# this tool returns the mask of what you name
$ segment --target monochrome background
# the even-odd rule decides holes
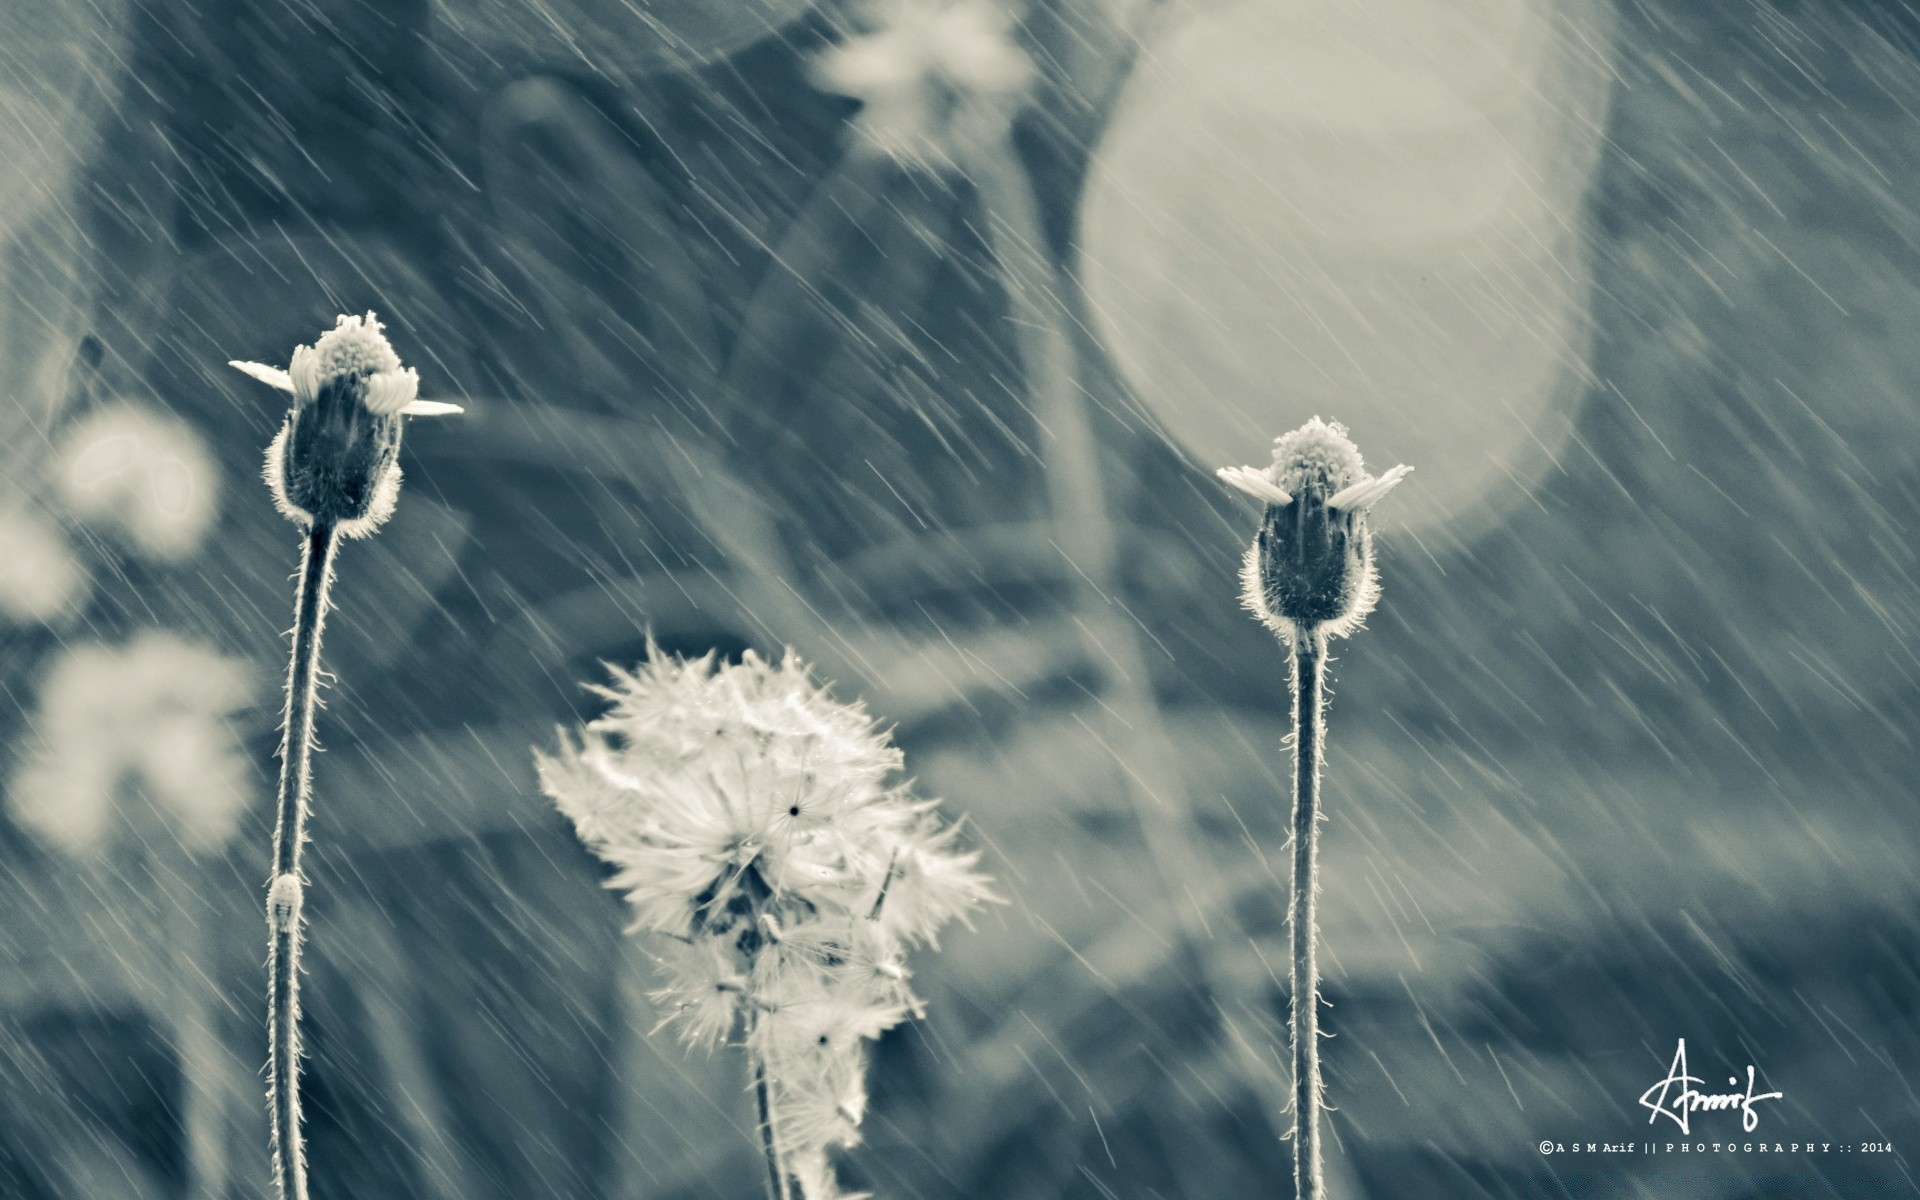
[[[388,530],[343,550],[310,867],[309,1116],[315,1197],[743,1197],[760,1185],[740,1064],[654,1036],[647,949],[533,779],[530,751],[596,707],[581,685],[645,649],[795,652],[894,727],[918,787],[964,824],[1007,901],[914,962],[929,1012],[879,1042],[867,1136],[842,1173],[883,1199],[1282,1196],[1290,1173],[1270,1092],[1285,1046],[1224,1037],[1219,1008],[1262,1030],[1285,1015],[1286,655],[1238,606],[1236,570],[1256,513],[1211,477],[1313,415],[1346,421],[1373,467],[1418,467],[1377,516],[1385,600],[1365,633],[1336,646],[1322,902],[1333,1186],[1338,1197],[1859,1197],[1920,1192],[1920,886],[1915,704],[1920,698],[1920,19],[1886,4],[1755,0],[1031,0],[1014,35],[1038,68],[1001,176],[909,169],[869,153],[807,64],[865,18],[840,0],[3,0],[0,13],[0,685],[0,1194],[29,1200],[265,1195],[263,900],[277,700],[297,543],[258,478],[285,400],[224,366],[230,358],[279,363],[341,314],[378,310],[428,394],[469,412],[407,433],[405,498]],[[155,769],[120,771],[121,717],[84,720],[65,767],[118,805],[110,829],[65,829],[33,800],[58,677],[75,712],[114,711],[60,665],[162,630],[221,657],[237,682],[165,701],[216,716],[242,753],[222,788],[241,820],[199,843],[160,820]],[[1636,1104],[1681,1040],[1710,1084],[1753,1063],[1769,1090],[1754,1139],[1832,1144],[1825,1154],[1541,1155],[1539,1143],[1680,1141]],[[1027,278],[1055,276],[1073,383],[1044,396],[1005,253],[1008,187],[1037,204]],[[172,466],[88,509],[71,457],[90,420],[133,412],[123,435]],[[196,1094],[231,1116],[196,1148],[183,1114]],[[1690,1142],[1743,1138],[1735,1115],[1706,1113]]]

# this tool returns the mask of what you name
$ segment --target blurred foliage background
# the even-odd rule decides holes
[[[260,1196],[265,1185],[261,885],[293,536],[254,481],[284,401],[224,368],[230,358],[278,362],[341,313],[378,309],[428,390],[470,411],[409,433],[400,513],[379,539],[347,548],[318,771],[309,1001],[311,1154],[315,1196],[699,1198],[756,1189],[750,1106],[734,1064],[649,1038],[648,969],[597,869],[533,788],[528,749],[592,707],[579,683],[644,649],[793,648],[896,726],[921,789],[966,819],[1010,903],[918,964],[930,1013],[880,1044],[867,1140],[845,1174],[885,1198],[1281,1195],[1287,1171],[1271,1087],[1284,1062],[1284,654],[1236,608],[1234,569],[1253,520],[1208,474],[1312,414],[1348,419],[1377,466],[1416,462],[1418,490],[1383,510],[1385,604],[1335,666],[1323,924],[1337,1195],[1860,1196],[1910,1191],[1920,1130],[1915,787],[1920,239],[1910,147],[1920,131],[1920,24],[1886,6],[1737,0],[1627,4],[1034,0],[1015,34],[1039,72],[998,173],[905,171],[850,140],[855,103],[816,88],[807,64],[861,18],[830,0],[111,2],[15,6],[0,16],[0,251],[8,626],[0,636],[0,740],[10,776],[29,755],[52,666],[76,646],[163,629],[254,666],[262,700],[219,717],[252,767],[257,802],[217,853],[172,838],[136,771],[118,835],[79,854],[0,824],[0,1192],[25,1199]],[[209,458],[181,469],[218,502],[190,555],[154,555],[58,499],[63,448],[88,416],[129,404],[186,423]],[[1669,1140],[1634,1103],[1685,1036],[1695,1065],[1754,1063],[1785,1099],[1760,1111],[1777,1141],[1892,1141],[1896,1154],[1541,1157],[1537,1142]],[[1043,376],[1064,346],[1071,387]]]

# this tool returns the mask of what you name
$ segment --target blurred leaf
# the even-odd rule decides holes
[[[709,314],[711,303],[687,250],[670,195],[635,155],[633,144],[569,86],[554,79],[531,79],[508,86],[490,101],[481,121],[486,188],[503,237],[494,248],[504,271],[524,282],[526,303],[543,319],[537,352],[552,366],[547,375],[592,406],[631,412],[637,399],[662,420],[661,401],[677,413],[680,429],[711,429],[709,385],[720,364]]]
[[[583,73],[619,83],[656,72],[692,70],[719,60],[790,25],[815,7],[813,0],[537,0],[432,0],[433,18],[429,33],[438,53],[475,78],[508,78],[538,72]]]

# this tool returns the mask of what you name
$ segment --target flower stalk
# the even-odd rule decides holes
[[[1275,440],[1273,464],[1265,468],[1233,467],[1217,472],[1224,481],[1264,503],[1262,524],[1242,569],[1243,604],[1289,648],[1291,665],[1293,801],[1288,916],[1290,951],[1291,1140],[1295,1191],[1300,1200],[1320,1200],[1325,1194],[1321,1130],[1324,1096],[1319,1054],[1319,981],[1316,955],[1319,833],[1326,708],[1326,670],[1329,639],[1358,632],[1380,593],[1367,515],[1412,469],[1401,465],[1376,477],[1366,474],[1360,454],[1342,426],[1317,419]]]
[[[271,936],[269,960],[269,1083],[275,1182],[282,1200],[304,1200],[307,1192],[299,1097],[299,980],[304,891],[299,865],[311,806],[311,757],[322,635],[333,575],[336,531],[331,524],[315,523],[303,541],[283,735],[268,909]]]
[[[1303,1200],[1314,1200],[1323,1195],[1320,1119],[1324,1096],[1319,1057],[1319,993],[1316,955],[1318,871],[1321,763],[1324,741],[1326,636],[1316,629],[1300,628],[1293,638],[1293,814],[1289,909],[1291,1017],[1289,1030],[1292,1061],[1296,1195]]]
[[[790,1200],[791,1192],[789,1175],[782,1160],[766,1066],[757,1056],[752,1056],[750,1065],[756,1102],[758,1128],[768,1175],[768,1200]]]
[[[417,373],[404,369],[372,313],[363,318],[344,316],[312,346],[296,347],[287,370],[237,360],[229,365],[292,396],[292,403],[281,431],[267,452],[265,475],[277,508],[303,530],[282,740],[271,877],[266,904],[269,927],[269,1100],[275,1186],[279,1200],[306,1200],[308,1189],[300,1104],[300,979],[305,887],[300,867],[311,803],[311,761],[323,638],[340,538],[372,535],[393,512],[400,483],[398,456],[405,416],[459,412],[458,406],[417,399]]]

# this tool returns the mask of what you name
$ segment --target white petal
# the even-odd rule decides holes
[[[1334,494],[1328,501],[1329,506],[1354,511],[1367,511],[1412,472],[1413,467],[1400,464],[1377,477],[1366,478]]]
[[[1284,505],[1292,503],[1293,497],[1271,480],[1265,470],[1248,466],[1220,468],[1217,472],[1218,477],[1230,485],[1269,504]]]
[[[464,408],[456,404],[431,400],[417,399],[398,410],[401,414],[413,416],[434,416],[460,414],[464,412]]]
[[[418,390],[418,374],[413,368],[403,370],[377,372],[368,377],[366,382],[365,405],[373,412],[384,415],[396,414],[415,402]]]
[[[291,377],[287,371],[254,362],[230,360],[228,365],[257,380],[283,391],[291,393],[295,390]]]
[[[914,47],[898,33],[883,32],[854,39],[830,50],[815,60],[812,71],[815,81],[826,90],[856,99],[869,100],[875,96],[911,86],[920,80],[924,72],[924,65]]]
[[[291,356],[288,371],[295,396],[303,403],[312,403],[317,397],[320,384],[319,373],[319,357],[313,347],[302,345],[295,348]]]

